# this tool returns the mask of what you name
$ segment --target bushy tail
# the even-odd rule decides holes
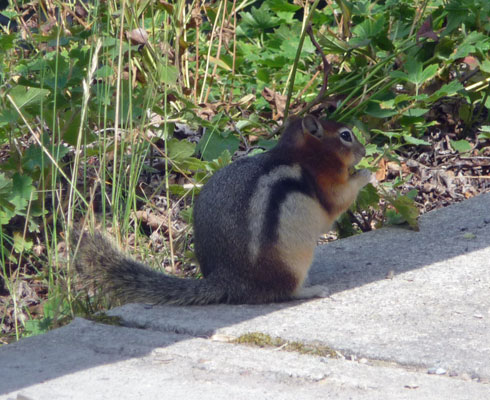
[[[74,254],[76,270],[89,282],[94,282],[100,286],[103,293],[109,293],[125,303],[136,302],[155,304],[198,305],[227,302],[228,296],[224,288],[211,278],[198,280],[172,277],[156,271],[126,256],[118,250],[100,233],[81,233],[74,230],[71,234],[71,241]]]

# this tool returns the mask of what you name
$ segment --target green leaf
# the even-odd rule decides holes
[[[413,136],[406,134],[408,135],[403,135],[403,139],[404,139],[406,143],[413,145],[421,145],[428,146],[432,145],[430,143],[426,141],[421,139],[415,138]]]
[[[220,157],[224,151],[229,151],[230,154],[233,154],[238,148],[239,144],[239,140],[235,136],[231,134],[225,135],[220,134],[217,130],[208,129],[200,140],[196,149],[200,152],[203,159],[209,161],[216,159]]]
[[[301,6],[282,0],[268,0],[267,3],[272,11],[284,11],[288,12],[293,13],[300,9],[302,7]]]
[[[438,65],[434,64],[430,65],[423,69],[423,63],[418,61],[414,58],[410,58],[406,64],[407,77],[406,79],[410,82],[414,84],[419,86],[431,78],[435,75],[438,69]]]
[[[33,180],[31,177],[23,175],[17,173],[12,176],[12,196],[9,201],[16,206],[16,211],[23,211],[27,206],[29,201],[37,199],[37,193],[35,192],[35,188],[32,184]]]
[[[185,140],[180,140],[173,138],[167,141],[167,151],[169,158],[175,161],[182,161],[192,156],[195,151],[196,145]]]
[[[10,202],[12,189],[12,180],[6,177],[5,173],[0,173],[0,225],[4,225],[8,223],[11,218],[15,216],[15,205]]]
[[[408,74],[403,71],[397,70],[396,71],[392,71],[390,74],[390,76],[394,78],[398,78],[403,80],[405,81],[409,81],[409,77]]]
[[[10,193],[11,189],[12,181],[6,177],[5,173],[0,173],[0,195],[6,193]]]
[[[412,96],[404,93],[402,94],[397,95],[393,101],[393,105],[395,106],[400,104],[401,103],[408,102],[414,100],[414,96]]]
[[[232,69],[224,60],[211,56],[209,56],[209,61],[214,64],[215,64],[220,67],[226,71],[231,72],[232,70]]]
[[[172,195],[181,196],[185,196],[188,191],[188,189],[185,189],[182,185],[176,184],[170,184],[169,186],[169,190]]]
[[[179,167],[186,171],[193,172],[199,171],[203,171],[207,169],[207,162],[194,157],[187,157],[179,163]]]
[[[402,218],[398,219],[399,223],[407,222],[411,228],[418,231],[418,224],[417,219],[419,215],[419,212],[413,200],[407,196],[401,195],[393,199],[386,198]],[[391,223],[396,223],[395,221],[397,220],[393,214]]]
[[[22,164],[25,169],[29,171],[34,171],[37,167],[39,170],[43,170],[51,165],[51,161],[40,146],[36,144],[32,144],[24,153],[22,159]],[[69,148],[63,144],[59,144],[51,147],[49,143],[49,139],[46,134],[43,139],[44,145],[50,150],[54,152],[51,155],[57,162],[67,154],[70,152]]]
[[[268,139],[270,140],[260,138],[257,144],[260,147],[266,149],[264,150],[269,150],[273,148],[277,145],[277,140],[273,139]]]
[[[420,77],[421,83],[428,81],[430,79],[437,73],[438,69],[438,65],[436,64],[431,64],[423,70]]]
[[[490,73],[490,61],[489,59],[485,59],[480,65],[480,69],[485,72],[488,73]]]
[[[411,117],[419,117],[425,114],[429,111],[429,109],[415,108],[411,108],[402,113],[404,114],[403,115]]]
[[[352,236],[356,234],[357,233],[354,228],[351,220],[349,215],[347,213],[343,213],[337,220],[336,222],[336,226],[340,238],[344,238]]]
[[[241,17],[241,25],[248,25],[250,28],[262,30],[266,30],[274,27],[280,25],[280,19],[272,14],[269,7],[265,1],[259,8],[252,7],[251,12],[244,12],[240,13]]]
[[[114,75],[114,70],[110,67],[108,65],[104,65],[97,69],[97,70],[95,74],[95,78],[101,79],[110,77]]]
[[[356,202],[357,207],[362,210],[365,210],[371,207],[377,208],[380,197],[376,189],[372,184],[368,184],[360,191],[358,196]]]
[[[21,109],[28,106],[38,104],[51,92],[47,89],[43,89],[39,88],[28,87],[17,85],[9,93],[18,108]]]
[[[51,318],[42,318],[44,319],[36,320],[30,320],[26,321],[24,327],[25,329],[24,336],[28,337],[29,336],[33,336],[48,332],[52,322]]]
[[[16,123],[19,117],[18,113],[16,111],[6,108],[4,108],[0,113],[0,126],[2,125],[6,125],[10,123]]]
[[[374,101],[370,101],[367,107],[365,112],[369,115],[378,118],[387,118],[398,114],[398,110],[383,109],[381,108],[379,103]]]
[[[436,46],[435,51],[435,55],[440,59],[445,60],[449,60],[451,57],[455,48],[455,44],[453,40],[447,36],[441,38],[439,43]]]
[[[472,147],[470,143],[466,140],[462,139],[463,140],[456,140],[458,141],[452,140],[450,141],[451,145],[451,147],[460,153],[463,153],[471,151]]]
[[[482,127],[481,125],[480,132],[482,132],[478,135],[478,139],[486,140],[490,139],[490,125],[483,125]]]
[[[401,132],[385,131],[377,129],[372,129],[371,131],[374,133],[383,135],[384,136],[390,139],[390,140],[394,138],[398,139],[398,138],[402,137],[402,133]]]
[[[24,238],[22,233],[20,232],[14,232],[13,236],[14,242],[13,246],[15,251],[19,254],[23,253],[25,251],[29,251],[33,246],[33,242],[32,240],[28,240]]]
[[[5,51],[9,50],[14,47],[14,42],[18,35],[14,34],[10,34],[8,35],[3,32],[0,36],[0,48],[4,51]]]
[[[444,85],[435,92],[429,97],[429,101],[433,102],[441,98],[442,97],[448,96],[454,94],[463,89],[464,89],[464,87],[458,80],[454,80],[449,83]]]
[[[389,110],[395,109],[395,100],[397,99],[392,99],[385,101],[381,101],[379,104],[381,109],[391,109]]]
[[[172,65],[170,65],[158,64],[158,71],[160,79],[160,80],[168,85],[175,85],[177,81],[178,76],[178,72],[176,67]]]

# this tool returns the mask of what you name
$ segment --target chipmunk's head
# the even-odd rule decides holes
[[[301,163],[305,163],[314,168],[325,170],[335,171],[340,173],[356,165],[365,156],[365,149],[362,144],[358,141],[351,129],[343,124],[334,121],[320,120],[310,114],[302,118],[294,120],[289,124],[282,136],[278,147],[283,148],[286,153],[291,154],[295,154],[295,158]]]
[[[348,168],[357,164],[365,156],[365,149],[362,144],[358,141],[351,129],[344,125],[334,121],[320,120],[313,116],[307,115],[301,121],[301,126],[303,137],[303,146],[307,153],[315,152],[315,154],[335,160],[341,165]]]

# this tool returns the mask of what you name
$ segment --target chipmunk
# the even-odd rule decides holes
[[[103,288],[125,302],[184,305],[218,303],[263,303],[321,296],[325,290],[322,286],[302,287],[312,262],[317,240],[320,234],[329,230],[337,217],[349,207],[356,198],[360,189],[370,181],[371,173],[367,170],[360,170],[352,174],[349,173],[365,154],[365,150],[350,129],[337,122],[320,120],[313,116],[309,115],[290,122],[274,148],[261,154],[241,158],[215,173],[203,187],[195,203],[193,213],[195,251],[204,279],[198,280],[172,277],[156,271],[124,255],[99,233],[75,234],[72,244],[79,245],[74,264],[85,276],[102,284]]]

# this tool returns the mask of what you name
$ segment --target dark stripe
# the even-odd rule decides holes
[[[303,173],[302,179],[303,179],[309,182],[309,186],[311,187],[314,194],[313,196],[317,199],[320,204],[329,215],[331,215],[333,211],[333,205],[321,190],[321,189],[313,177],[306,173]]]
[[[266,211],[264,225],[261,234],[263,244],[264,243],[273,243],[278,240],[278,236],[280,209],[281,204],[285,201],[288,195],[294,192],[300,193],[312,197],[316,197],[310,179],[306,178],[304,171],[299,179],[289,178],[285,178],[278,181],[272,186]]]

